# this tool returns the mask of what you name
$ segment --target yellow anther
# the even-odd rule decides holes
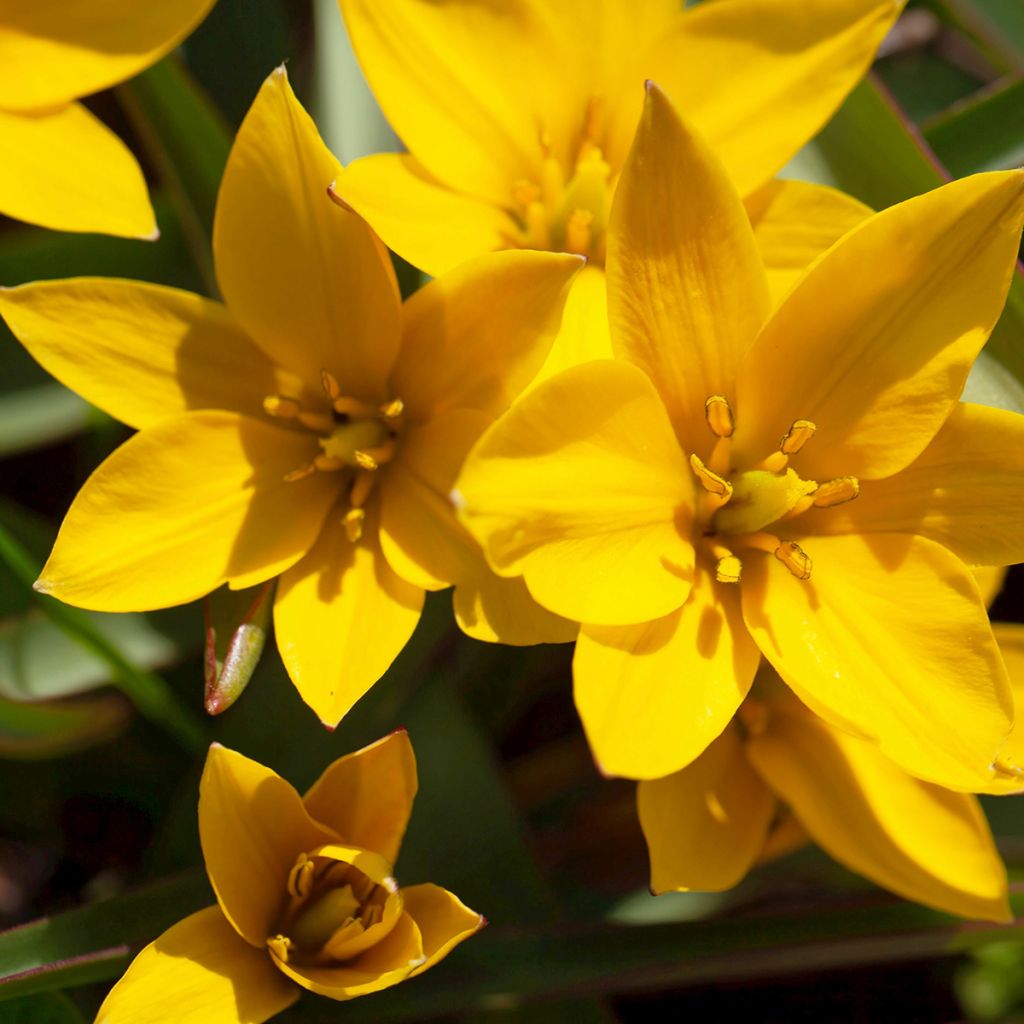
[[[715,569],[716,573],[716,581],[722,583],[739,583],[741,578],[742,566],[741,560],[734,555],[728,555],[718,559]]]
[[[357,542],[361,538],[363,523],[365,519],[365,511],[361,508],[352,508],[347,512],[343,518],[343,524],[348,540],[353,543]]]
[[[513,184],[512,189],[513,200],[524,209],[541,198],[540,188],[533,182],[527,179],[520,179]]]
[[[286,483],[295,482],[311,475],[316,471],[316,466],[312,463],[308,465],[288,472],[283,478]]]
[[[377,446],[361,448],[354,453],[357,464],[364,469],[373,470],[388,462],[393,458],[396,448],[394,441],[388,441]]]
[[[813,505],[822,508],[830,508],[852,500],[859,496],[859,482],[857,478],[852,476],[837,478],[821,483],[813,496]]]
[[[262,403],[264,411],[271,416],[284,419],[294,419],[301,410],[301,403],[296,399],[290,397],[278,395],[271,395],[264,398]]]
[[[361,468],[368,471],[374,471],[379,467],[379,463],[372,455],[365,451],[360,450],[356,450],[353,456],[356,464]]]
[[[810,420],[795,420],[787,433],[780,442],[779,451],[788,456],[795,454],[811,439],[816,431],[816,425]]]
[[[581,255],[588,255],[592,238],[592,229],[593,215],[589,210],[575,209],[570,214],[566,223],[566,232],[565,247],[567,251]]]
[[[781,473],[787,468],[789,460],[789,456],[781,451],[775,451],[762,460],[753,467],[754,469],[771,473]]]
[[[731,483],[709,469],[696,454],[691,454],[690,459],[691,468],[703,488],[709,493],[727,500],[731,497],[733,489]]]
[[[709,427],[714,435],[721,438],[731,437],[734,432],[734,421],[732,409],[727,399],[721,395],[713,395],[705,401],[705,416]]]
[[[321,369],[321,382],[324,392],[329,396],[332,401],[336,400],[340,395],[340,386],[335,376],[325,369]]]
[[[766,532],[751,532],[734,539],[734,543],[740,543],[745,547],[753,548],[770,554],[774,554],[780,546],[781,542],[777,536]]]
[[[329,433],[334,426],[334,422],[332,418],[329,414],[302,410],[297,415],[297,420],[309,429],[319,433]]]
[[[321,453],[314,458],[313,463],[316,470],[327,472],[342,470],[346,464],[341,460]]]
[[[806,580],[811,577],[812,567],[812,562],[810,558],[794,541],[782,541],[774,552],[775,557],[785,565],[792,575],[801,580]]]
[[[297,899],[304,899],[310,892],[313,884],[314,864],[303,852],[290,872],[287,881],[287,889],[290,896]]]
[[[349,496],[349,503],[352,508],[361,508],[365,503],[373,489],[375,478],[372,472],[361,472],[356,475],[351,488]]]
[[[404,404],[401,399],[396,398],[380,406],[379,411],[385,418],[393,420],[401,416],[404,410]]]
[[[288,963],[292,942],[288,937],[279,934],[268,938],[266,941],[267,946],[272,955],[282,963]]]
[[[991,766],[994,773],[1001,775],[1005,777],[1024,781],[1024,769],[1012,762],[1001,756],[996,757]]]

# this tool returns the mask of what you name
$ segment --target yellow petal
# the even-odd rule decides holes
[[[525,646],[543,643],[565,643],[575,640],[579,629],[578,624],[547,611],[533,598],[521,577],[501,577],[492,572],[481,555],[476,576],[458,582],[453,593],[453,608],[459,628],[469,636],[479,640],[517,646]]]
[[[79,103],[48,111],[22,114],[0,110],[0,214],[46,227],[76,232],[100,232],[116,236],[151,239],[157,236],[155,216],[150,205],[144,177],[134,157],[121,140]]]
[[[97,1024],[164,1024],[171,1019],[178,1024],[261,1024],[295,1002],[301,991],[278,972],[264,947],[255,949],[235,934],[218,906],[212,906],[183,919],[142,950],[106,998],[97,1015]]]
[[[327,369],[342,383],[346,394],[369,400],[388,399],[386,381],[398,350],[400,309],[397,285],[387,252],[359,216],[332,203],[325,191],[341,168],[319,138],[314,124],[294,96],[282,66],[267,79],[240,128],[221,185],[214,228],[214,251],[218,281],[227,305],[257,343],[278,363],[318,386],[322,369]]]
[[[975,566],[972,571],[986,607],[990,608],[1002,590],[1007,572],[1007,567]]]
[[[550,610],[576,621],[615,625],[657,618],[681,606],[689,593],[695,555],[686,536],[693,502],[692,476],[653,385],[640,370],[624,362],[598,361],[570,369],[532,390],[486,433],[467,461],[458,485],[463,521],[479,539],[492,566],[503,575],[523,575],[534,597]]]
[[[664,618],[638,625],[619,627],[582,626],[577,644],[573,668],[575,701],[598,765],[605,774],[647,779],[668,775],[694,761],[724,729],[749,690],[761,658],[743,623],[737,589],[716,585],[699,567],[686,605]]]
[[[534,381],[536,383],[572,366],[593,360],[613,358],[608,319],[606,277],[602,268],[591,264],[584,267],[571,281],[560,328],[546,360]]]
[[[297,384],[278,371],[240,329],[223,305],[183,291],[139,282],[94,278],[38,282],[13,289],[0,289],[0,312],[19,340],[48,372],[98,407],[132,427],[143,428],[190,409],[227,409],[262,418],[262,397],[278,393],[296,394]]]
[[[981,791],[999,795],[1024,792],[1024,745],[1021,741],[1024,736],[1024,730],[1018,730],[1021,710],[1024,706],[1024,625],[998,622],[991,625],[1007,670],[1017,714],[1009,734],[998,755],[999,763],[1004,770],[997,772],[990,785]]]
[[[799,181],[775,179],[745,198],[745,205],[754,230],[755,240],[764,264],[774,304],[778,304],[811,263],[845,234],[872,215],[871,209],[845,193],[825,186]]]
[[[170,51],[198,25],[213,5],[214,0],[162,0],[158,3],[139,3],[135,0],[106,0],[102,3],[83,3],[78,0],[48,0],[44,4],[18,3],[5,5],[0,31],[0,64],[5,70],[0,86],[0,107],[11,109],[39,109],[95,92],[131,77]]]
[[[813,516],[811,524],[816,533],[913,533],[941,543],[970,565],[1002,565],[1024,561],[1024,535],[1021,530],[1020,510],[1024,504],[1024,416],[989,407],[959,403],[934,440],[908,468],[884,480],[864,482],[857,500]]]
[[[814,562],[811,579],[799,581],[774,557],[766,555],[744,559],[742,590],[744,618],[763,653],[793,690],[813,710],[835,725],[845,726],[877,742],[882,751],[906,771],[949,788],[976,792],[988,782],[994,758],[1008,731],[1014,708],[1008,682],[976,585],[961,562],[941,546],[922,538],[880,534],[864,538],[855,536],[800,538],[801,545]]]
[[[637,794],[638,815],[649,850],[652,892],[697,890],[720,891],[738,884],[756,861],[765,842],[776,805],[774,797],[745,759],[742,743],[734,729],[727,729],[688,767],[664,778],[639,783]]]
[[[1000,313],[1013,271],[1024,213],[1024,172],[975,174],[872,216],[837,243],[798,284],[762,331],[744,363],[738,383],[736,457],[753,463],[775,448],[795,418],[809,419],[817,425],[816,437],[800,454],[800,475],[820,480],[844,474],[876,479],[899,471],[920,454],[955,406],[969,369]]]
[[[579,257],[563,254],[510,251],[483,255],[423,287],[406,302],[403,311],[404,328],[400,356],[392,378],[393,391],[402,398],[411,418],[426,417],[448,407],[474,408],[495,416],[504,411],[538,372],[559,328],[569,280],[584,264]]]
[[[385,5],[372,0],[341,0],[340,4],[357,57],[386,116],[411,153],[434,177],[466,194],[500,205],[511,204],[513,183],[522,178],[536,178],[544,153],[543,136],[552,142],[557,158],[567,159],[587,97],[582,55],[573,52],[573,40],[564,37],[557,17],[544,0],[505,0],[501,4],[420,3],[415,0],[394,0]]]
[[[395,575],[381,554],[373,521],[364,523],[362,538],[356,543],[349,541],[337,510],[306,557],[281,577],[275,602],[274,617],[278,648],[289,674],[301,696],[326,725],[333,727],[384,673],[403,648],[418,622],[424,593]]]
[[[121,446],[92,474],[72,504],[36,588],[80,607],[109,611],[147,610],[185,603],[202,596],[228,581],[252,585],[272,577],[296,562],[312,545],[338,485],[332,474],[320,473],[286,484],[284,474],[311,461],[312,435],[288,431],[228,412],[194,412],[167,419],[138,434]]]
[[[646,75],[659,83],[708,139],[743,195],[753,191],[782,167],[793,154],[821,128],[866,71],[880,42],[904,5],[893,0],[732,0],[689,9],[676,31],[666,34],[645,58]]]
[[[749,221],[738,195],[712,153],[684,124],[663,92],[650,86],[635,142],[618,186],[609,224],[607,274],[609,317],[613,350],[646,370],[657,386],[678,434],[690,451],[713,440],[704,419],[704,402],[710,395],[721,394],[732,400],[736,367],[770,310],[768,290]]]
[[[417,780],[415,756],[406,731],[399,730],[364,748],[340,758],[325,770],[303,798],[308,813],[334,830],[345,843],[377,852],[393,865],[396,860],[417,789]]]
[[[503,207],[449,189],[435,179],[410,154],[375,154],[355,161],[342,170],[336,182],[335,191],[372,225],[386,245],[412,264],[433,276],[443,275],[467,260],[485,253],[508,247],[522,230]]]
[[[242,938],[261,950],[277,923],[277,917],[287,900],[287,877],[299,855],[338,841],[334,834],[309,816],[296,789],[268,768],[218,744],[212,744],[208,754],[200,786],[199,811],[199,831],[207,873],[224,915]]]
[[[387,937],[350,962],[338,966],[320,967],[305,966],[273,960],[280,971],[304,988],[334,1000],[344,1000],[384,989],[408,978],[414,969],[423,963],[424,950],[418,927],[409,914],[405,911]]]
[[[425,962],[413,970],[413,974],[421,973],[446,956],[451,950],[486,924],[486,920],[479,914],[466,907],[455,895],[440,887],[432,884],[422,884],[401,889],[406,911],[416,922],[421,932]]]
[[[904,897],[964,917],[1006,921],[1013,919],[1008,907],[1006,873],[977,799],[913,778],[890,761],[874,744],[829,727],[799,705],[791,710],[773,707],[766,730],[749,738],[746,753],[765,781],[793,810],[812,838],[842,864]]]

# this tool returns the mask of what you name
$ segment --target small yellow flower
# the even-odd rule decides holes
[[[734,721],[691,765],[666,778],[638,784],[638,811],[650,854],[652,891],[721,890],[735,886],[757,861],[810,838],[846,867],[907,898],[963,917],[1007,921],[1012,917],[1007,901],[1007,876],[977,798],[914,779],[888,759],[873,743],[828,725],[792,696],[771,669],[764,671]]]
[[[589,265],[573,284],[563,329],[547,370],[608,354],[603,268],[609,206],[639,117],[644,79],[657,80],[717,151],[746,203],[777,289],[865,214],[862,205],[828,188],[770,179],[827,120],[867,68],[880,41],[903,7],[902,0],[731,0],[684,7],[680,0],[429,0],[339,0],[358,58],[383,110],[410,152],[370,156],[352,163],[339,178],[338,189],[398,254],[435,276],[477,253],[517,246],[587,254]]]
[[[206,869],[218,903],[175,924],[139,954],[100,1008],[96,1024],[259,1024],[294,1003],[303,988],[339,1001],[381,990],[427,970],[486,922],[447,891],[430,883],[400,889],[392,874],[417,787],[415,758],[406,733],[400,731],[331,764],[304,797],[272,771],[235,752],[214,743],[209,752],[200,787],[199,828]]]
[[[46,227],[72,231],[96,231],[119,236],[153,238],[157,228],[140,168],[121,140],[76,100],[134,76],[177,46],[204,18],[216,0],[161,0],[149,3],[136,0],[62,0],[39,3],[28,0],[12,0],[0,12],[0,208],[0,213]]]
[[[971,364],[998,318],[1012,276],[1024,209],[1024,172],[976,175],[874,215],[829,249],[773,312],[744,206],[710,150],[686,128],[662,92],[653,88],[619,187],[609,233],[609,321],[616,358],[574,367],[539,385],[490,430],[468,458],[459,486],[465,517],[498,572],[523,576],[534,597],[548,608],[583,623],[574,661],[575,698],[598,763],[608,773],[650,780],[688,765],[724,729],[743,700],[763,656],[807,705],[829,722],[877,740],[886,754],[911,774],[967,793],[985,790],[1013,715],[1009,683],[969,566],[1024,561],[1024,417],[957,401]]]
[[[224,305],[177,290],[134,282],[99,279],[59,280],[0,291],[0,310],[15,334],[47,370],[113,416],[140,430],[93,473],[70,509],[37,588],[80,607],[110,611],[145,610],[189,602],[227,583],[239,589],[280,576],[273,613],[278,646],[299,692],[326,724],[334,725],[385,671],[415,628],[426,591],[457,584],[456,612],[467,633],[519,643],[572,638],[572,627],[534,605],[521,582],[496,578],[449,505],[448,494],[470,445],[538,371],[557,329],[567,282],[581,265],[578,256],[522,252],[489,254],[431,283],[402,305],[389,256],[363,220],[328,200],[327,188],[340,169],[295,98],[282,68],[267,80],[242,126],[228,162],[216,213],[213,254]]]

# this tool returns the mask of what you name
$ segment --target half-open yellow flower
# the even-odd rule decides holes
[[[359,216],[330,202],[326,189],[340,169],[295,98],[282,68],[267,80],[241,128],[224,177],[215,219],[214,256],[224,305],[185,292],[134,282],[98,279],[43,282],[0,292],[0,310],[15,334],[47,370],[101,408],[139,431],[95,470],[70,509],[37,587],[73,605],[107,611],[145,610],[188,602],[221,586],[248,587],[281,575],[273,608],[278,647],[298,690],[325,723],[333,725],[385,671],[416,627],[426,590],[458,584],[457,610],[465,629],[514,643],[566,638],[566,624],[534,605],[522,583],[496,578],[451,509],[447,496],[466,451],[541,366],[557,328],[567,283],[582,261],[569,255],[519,252],[488,254],[422,289],[402,306],[389,255]]]
[[[913,778],[888,759],[874,743],[832,727],[801,704],[768,668],[732,723],[691,765],[668,777],[638,784],[638,809],[651,861],[651,886],[654,891],[721,890],[735,886],[758,860],[803,832],[846,867],[911,900],[969,918],[1009,921],[1006,872],[977,798]]]
[[[1024,172],[975,175],[873,216],[840,240],[810,268],[774,313],[749,222],[734,187],[705,144],[683,124],[663,93],[652,86],[635,144],[621,178],[609,231],[608,284],[611,337],[618,358],[573,367],[539,385],[490,430],[469,457],[459,485],[465,517],[497,571],[523,577],[544,606],[583,623],[574,663],[576,702],[598,762],[606,772],[638,778],[664,777],[691,762],[725,728],[748,691],[762,655],[807,705],[831,723],[876,740],[887,755],[913,775],[968,792],[984,790],[1013,713],[1007,677],[968,564],[1005,564],[1024,560],[1024,417],[958,402],[969,368],[998,317],[1011,279],[1024,209]]]
[[[200,23],[216,0],[161,0],[151,3],[128,0],[48,0],[45,4],[28,0],[9,0],[0,12],[0,207],[0,213],[46,227],[72,231],[96,231],[119,236],[153,238],[157,229],[141,169],[122,141],[76,100],[134,76],[170,51]]]
[[[642,82],[649,78],[658,81],[719,154],[750,210],[767,263],[783,287],[806,263],[864,215],[861,205],[829,188],[769,180],[828,119],[869,65],[879,42],[902,8],[902,0],[719,0],[684,9],[681,0],[502,0],[339,0],[357,56],[383,110],[410,152],[369,156],[349,164],[338,183],[339,191],[397,253],[431,274],[441,273],[474,254],[520,246],[583,253],[591,262],[574,283],[562,333],[549,370],[587,356],[608,355],[602,267],[610,202],[640,114]]]
[[[206,869],[218,903],[175,924],[139,954],[101,1006],[96,1024],[259,1024],[298,1000],[302,988],[340,1001],[378,991],[425,971],[486,923],[452,894],[432,883],[400,888],[392,874],[417,788],[415,757],[407,736],[402,730],[331,764],[304,797],[271,770],[218,744],[211,746],[200,786],[199,829]]]

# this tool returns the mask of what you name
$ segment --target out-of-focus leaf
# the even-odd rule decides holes
[[[131,705],[117,693],[103,693],[87,697],[31,704],[13,701],[0,696],[0,757],[22,760],[40,759],[64,756],[103,742],[118,734],[131,719]]]
[[[109,663],[92,651],[84,649],[55,622],[37,611],[21,619],[0,623],[0,695],[20,701],[42,700],[80,693],[110,682],[112,673]],[[194,610],[185,608],[162,613],[146,614],[135,613],[117,614],[82,611],[81,616],[95,632],[134,664],[146,669],[160,668],[197,649],[201,642],[201,627]]]
[[[116,977],[124,970],[134,952],[172,924],[213,901],[207,880],[201,873],[195,872],[132,893],[31,922],[0,933],[0,1001]]]
[[[924,131],[925,138],[947,169],[956,177],[983,171],[1009,169],[1024,163],[1024,77],[999,84],[926,124]]]
[[[53,539],[53,532],[48,523],[17,505],[0,498],[0,523],[33,558],[41,561],[49,550]],[[34,597],[30,585],[0,557],[0,620],[23,612],[32,604]]]
[[[973,366],[962,395],[964,401],[971,402],[1024,414],[1024,385],[1016,378],[1000,363],[983,351]]]
[[[969,36],[996,67],[1002,70],[1024,70],[1024,5],[1018,0],[931,0],[932,5],[945,20]]]
[[[1018,941],[996,942],[973,951],[969,962],[961,966],[954,978],[954,986],[960,1001],[970,1020],[987,1024],[991,1022],[1020,1020],[1010,1014],[1024,1003],[1024,942]]]
[[[260,586],[237,591],[224,586],[208,596],[205,602],[206,630],[204,665],[205,683],[205,708],[208,714],[216,715],[231,707],[248,684],[262,656],[268,631],[272,606],[273,581]]]
[[[618,1019],[602,1001],[594,999],[584,999],[539,1005],[533,1004],[514,1005],[493,1009],[476,1011],[460,1018],[461,1024],[613,1024]]]
[[[881,80],[896,98],[907,115],[917,123],[939,114],[953,104],[969,96],[983,85],[982,81],[950,63],[929,49],[916,49],[908,52],[895,54],[877,63],[875,70]]]
[[[46,993],[39,995],[13,1000],[5,1004],[2,1013],[3,1024],[86,1024],[84,1017],[71,1000],[65,995],[58,993]]]
[[[217,194],[231,144],[230,133],[220,113],[177,58],[171,55],[118,88],[118,95],[147,153],[156,166],[177,210],[194,261],[213,293],[215,288],[211,251],[212,226]]]
[[[92,410],[88,403],[60,384],[49,384],[39,387],[13,392],[0,396],[0,458],[40,448],[78,433],[88,425]]]

